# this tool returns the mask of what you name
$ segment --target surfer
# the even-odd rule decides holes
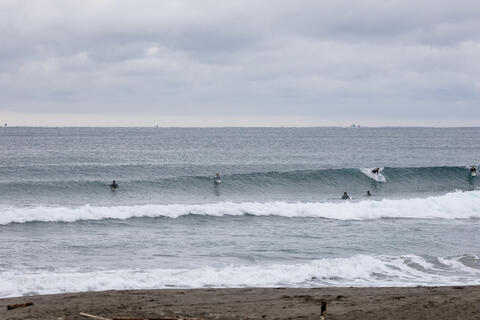
[[[369,197],[373,195],[371,193],[368,189],[367,191],[366,196]]]
[[[376,168],[372,170],[371,173],[376,174],[378,175],[380,170],[380,168]]]
[[[112,182],[112,184],[110,184],[110,187],[113,189],[118,189],[119,187],[119,186],[114,179]]]
[[[219,174],[220,173],[216,173],[214,180],[215,183],[219,183],[221,182],[221,178]]]
[[[470,172],[476,174],[477,173],[477,169],[476,166],[472,166],[470,169]]]
[[[344,193],[341,198],[343,200],[347,200],[351,199],[349,195],[348,196],[347,192],[344,192]]]

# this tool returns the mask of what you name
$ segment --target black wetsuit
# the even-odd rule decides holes
[[[120,186],[116,183],[113,183],[109,186],[113,189],[116,189]]]

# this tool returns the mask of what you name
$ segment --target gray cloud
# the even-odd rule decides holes
[[[58,113],[130,113],[181,116],[288,116],[338,118],[365,117],[387,119],[440,119],[444,124],[447,119],[460,119],[454,123],[480,116],[480,1],[445,1],[441,5],[435,1],[283,1],[24,1],[3,1],[0,5],[0,111]]]

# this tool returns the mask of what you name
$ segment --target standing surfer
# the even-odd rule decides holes
[[[218,184],[221,183],[221,178],[219,174],[220,173],[216,173],[215,177],[214,178],[214,182]]]
[[[472,176],[475,176],[477,172],[477,170],[476,166],[472,166],[470,169],[470,172]]]
[[[371,173],[378,175],[380,170],[380,168],[376,168],[372,170]]]

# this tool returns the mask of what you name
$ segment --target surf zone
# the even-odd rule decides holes
[[[399,200],[384,199],[379,201],[369,200],[364,200],[356,202],[302,202],[290,203],[281,201],[264,203],[256,202],[224,202],[193,205],[182,204],[119,206],[105,207],[88,205],[76,207],[45,206],[5,207],[0,208],[0,225],[6,225],[12,223],[47,222],[73,222],[83,220],[124,219],[139,218],[178,218],[189,215],[194,215],[218,217],[227,216],[264,216],[296,218],[317,218],[341,220],[396,219],[465,219],[480,218],[480,191],[461,192],[459,191],[440,196]]]

